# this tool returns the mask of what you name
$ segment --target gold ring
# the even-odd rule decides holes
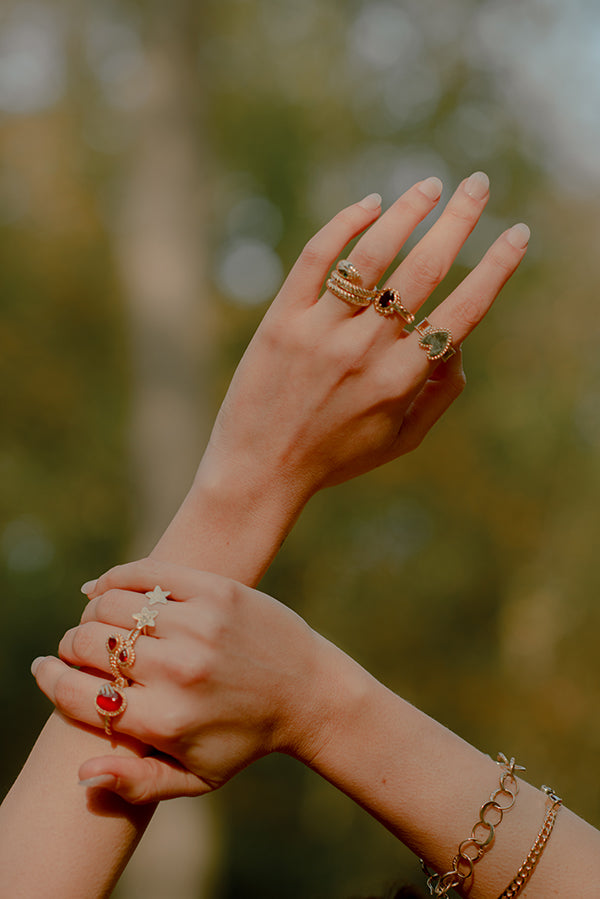
[[[373,304],[376,311],[383,316],[389,316],[396,313],[409,324],[414,321],[414,314],[409,311],[402,303],[399,291],[392,288],[384,288],[376,292]]]
[[[122,679],[125,682],[106,683],[100,688],[97,694],[95,702],[96,709],[104,721],[104,727],[107,735],[112,735],[111,718],[121,715],[125,710],[127,706],[127,700],[124,688],[127,686],[127,682]]]
[[[456,351],[452,344],[452,333],[447,329],[433,327],[427,319],[423,319],[414,329],[420,334],[419,344],[425,351],[429,360],[434,361],[440,360],[444,362],[448,361]]]
[[[326,283],[326,287],[334,296],[351,304],[364,307],[369,305],[375,298],[378,292],[362,286],[362,276],[356,267],[348,260],[341,260],[336,264],[336,269],[332,271]]]

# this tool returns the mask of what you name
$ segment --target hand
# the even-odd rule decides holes
[[[408,334],[398,317],[383,318],[372,308],[351,306],[327,291],[319,298],[322,284],[348,242],[371,224],[348,256],[363,276],[363,284],[370,288],[378,282],[417,224],[435,207],[442,187],[438,179],[429,179],[414,186],[378,219],[380,208],[358,203],[342,211],[308,243],[258,329],[237,370],[220,411],[197,478],[213,484],[246,479],[248,491],[260,494],[286,489],[289,502],[298,510],[319,488],[344,481],[414,449],[465,386],[459,354],[447,363],[430,362],[418,341],[418,334]],[[480,216],[489,196],[487,177],[479,172],[461,184],[436,223],[387,279],[386,285],[398,289],[405,307],[415,314],[446,274]],[[497,294],[525,255],[529,229],[519,224],[499,237],[480,263],[428,317],[434,326],[449,328],[458,347],[488,311]]]
[[[51,656],[37,662],[34,673],[40,687],[62,713],[85,723],[100,727],[104,726],[94,704],[100,686],[112,680],[105,640],[115,632],[125,637],[135,624],[132,616],[149,603],[144,594],[158,583],[172,592],[168,603],[151,607],[160,610],[150,636],[140,635],[135,644],[135,663],[126,675],[134,682],[126,689],[127,707],[121,716],[112,720],[115,732],[131,735],[163,754],[129,759],[113,755],[88,761],[80,768],[81,779],[104,777],[102,784],[135,804],[182,795],[198,795],[216,789],[253,760],[274,751],[285,751],[308,759],[315,750],[319,730],[327,716],[319,709],[318,690],[333,683],[331,672],[323,673],[324,660],[332,647],[293,612],[270,597],[225,578],[165,563],[146,560],[112,569],[98,580],[79,626],[67,632],[58,648],[62,661]],[[73,665],[85,667],[96,673],[75,670]]]

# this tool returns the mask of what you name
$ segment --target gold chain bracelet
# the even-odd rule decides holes
[[[548,786],[544,785],[540,788],[546,793],[551,804],[546,813],[543,824],[526,858],[519,868],[514,878],[502,893],[499,899],[513,899],[520,893],[531,877],[539,861],[554,826],[555,820],[563,800]]]
[[[521,766],[517,765],[514,757],[509,760],[500,752],[497,757],[497,763],[505,769],[499,780],[499,787],[481,807],[478,820],[473,827],[470,836],[461,842],[453,859],[451,869],[442,874],[429,870],[423,859],[420,860],[424,872],[427,876],[427,886],[431,896],[440,897],[447,896],[451,889],[460,887],[473,876],[474,866],[488,850],[492,847],[495,835],[495,829],[502,822],[504,813],[513,807],[519,788],[515,772],[526,770]],[[502,796],[510,798],[507,804],[502,804],[497,800]],[[488,818],[496,817],[495,823]]]

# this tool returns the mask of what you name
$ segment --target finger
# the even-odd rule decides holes
[[[108,640],[112,638],[118,638],[114,651],[119,663],[119,669],[122,675],[139,684],[147,685],[152,674],[162,663],[162,654],[158,639],[141,635],[132,643],[125,641],[131,632],[93,621],[68,630],[59,643],[59,657],[69,665],[86,668],[105,673],[111,677],[114,673],[110,666]]]
[[[329,222],[307,243],[289,274],[278,296],[285,300],[312,304],[315,303],[334,260],[340,255],[348,243],[365,229],[381,214],[381,198],[379,194],[371,194],[360,201],[342,210]]]
[[[81,622],[100,621],[118,628],[124,628],[127,632],[140,627],[140,622],[147,621],[145,633],[156,637],[165,636],[168,631],[168,624],[171,609],[180,604],[170,594],[164,602],[152,602],[148,595],[139,590],[128,590],[116,588],[111,588],[92,599],[83,610],[81,617]],[[146,617],[139,617],[146,608],[153,619],[153,623],[149,623],[148,613],[143,613]]]
[[[135,591],[143,594],[154,589],[157,584],[170,593],[169,599],[184,601],[196,596],[204,590],[216,590],[219,585],[227,582],[226,578],[191,568],[149,558],[141,560],[114,567],[94,581],[85,585],[88,597],[95,598],[113,588]]]
[[[35,660],[32,666],[32,672],[39,687],[60,712],[73,719],[98,728],[104,729],[104,718],[96,709],[96,699],[98,692],[107,681],[105,678],[74,669],[52,655]],[[145,708],[144,688],[135,686],[125,688],[126,707],[120,715],[111,719],[112,730],[133,735],[146,743],[150,743],[147,723],[153,719],[153,708]]]
[[[430,379],[424,385],[405,414],[400,432],[391,450],[390,459],[417,448],[426,435],[463,391],[466,383],[462,362],[462,353],[459,349],[448,363],[440,363]]]
[[[501,235],[490,248],[478,265],[449,296],[426,318],[434,331],[440,329],[450,331],[453,347],[458,347],[484,317],[507,280],[516,270],[525,254],[529,237],[529,228],[523,224],[518,224]],[[384,361],[391,371],[402,371],[405,383],[409,380],[418,394],[424,382],[438,366],[439,362],[429,358],[427,352],[420,344],[421,335],[415,328],[403,341],[395,341]]]
[[[368,287],[374,286],[393,260],[416,226],[428,215],[438,202],[442,189],[442,183],[437,177],[431,177],[415,185],[406,192],[373,224],[348,255],[348,259],[356,266],[362,277],[362,285]],[[364,307],[353,306],[326,291],[321,299],[330,302],[336,310],[353,315],[360,311],[364,311]]]
[[[502,288],[518,267],[525,255],[529,241],[530,231],[527,225],[520,223],[505,231],[493,244],[480,262],[461,283],[436,309],[429,318],[434,325],[450,328],[455,345],[460,344],[474,329],[486,315]]]
[[[404,305],[414,314],[448,273],[459,252],[479,220],[489,198],[489,178],[484,172],[477,172],[461,183],[438,220],[410,252],[385,285],[399,290]]]
[[[142,804],[183,796],[199,796],[211,791],[212,787],[171,759],[164,757],[127,758],[116,756],[108,756],[89,760],[83,763],[79,770],[80,786],[95,788],[102,787],[116,793],[129,803]]]

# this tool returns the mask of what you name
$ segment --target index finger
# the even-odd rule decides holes
[[[224,587],[228,582],[227,578],[192,568],[150,558],[140,560],[113,567],[96,580],[83,585],[82,590],[91,600],[113,589],[127,590],[144,594],[153,590],[157,587],[170,593],[169,599],[183,601],[193,598],[203,591],[213,590]]]

